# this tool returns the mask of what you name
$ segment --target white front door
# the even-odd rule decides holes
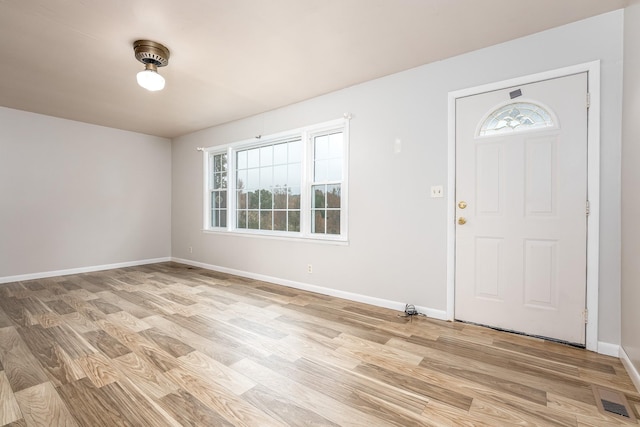
[[[587,72],[456,99],[456,184],[455,319],[580,344],[585,344],[587,192]]]

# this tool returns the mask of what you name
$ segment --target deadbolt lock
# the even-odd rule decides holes
[[[467,207],[467,203],[465,201],[461,201],[458,203],[458,207],[461,209],[465,209]]]

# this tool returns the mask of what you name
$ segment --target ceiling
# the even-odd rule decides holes
[[[628,0],[357,0],[0,0],[0,105],[12,108],[169,138],[270,110],[376,78],[624,7]],[[135,74],[144,68],[134,57],[132,43],[138,39],[149,39],[166,45],[171,51],[169,65],[158,70],[167,80],[165,91],[151,93],[137,86]]]

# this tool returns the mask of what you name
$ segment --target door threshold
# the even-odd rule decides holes
[[[531,334],[528,334],[523,332],[501,328],[483,324],[469,321],[465,321],[457,319],[454,319],[454,321],[466,324],[483,327],[494,330],[507,333],[523,336],[540,339],[546,341],[552,342],[569,346],[582,349],[586,349],[586,345],[584,344],[575,343],[554,338]]]

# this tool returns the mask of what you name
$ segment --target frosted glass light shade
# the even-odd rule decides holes
[[[137,81],[140,86],[150,91],[158,91],[163,89],[165,85],[165,79],[159,74],[155,71],[148,69],[142,71],[137,73]]]

